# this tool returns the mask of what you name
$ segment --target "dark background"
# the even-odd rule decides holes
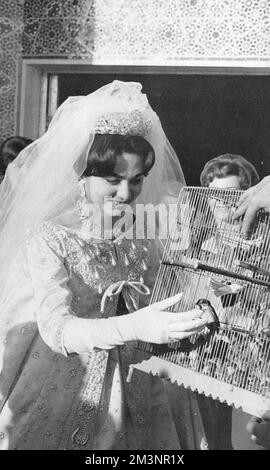
[[[115,73],[103,74],[71,74],[59,74],[59,105],[70,95],[84,95],[92,92],[115,79],[126,81],[140,81],[143,86],[143,91],[147,94],[150,104],[160,117],[165,132],[176,152],[180,161],[188,185],[199,185],[199,175],[206,161],[224,153],[236,153],[243,156],[253,163],[261,177],[270,173],[270,76],[188,75],[134,74],[119,74]]]

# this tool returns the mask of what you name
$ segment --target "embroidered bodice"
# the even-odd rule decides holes
[[[120,237],[116,240],[94,239],[85,240],[79,233],[51,223],[44,223],[32,233],[28,243],[28,259],[33,261],[32,272],[39,263],[38,271],[35,275],[36,290],[39,294],[39,316],[42,317],[42,309],[44,309],[43,291],[46,296],[45,307],[48,311],[48,303],[60,305],[61,301],[66,307],[69,303],[69,311],[58,309],[58,313],[62,318],[57,326],[57,344],[51,346],[63,352],[61,344],[61,330],[64,322],[68,316],[78,316],[84,318],[94,318],[107,317],[115,314],[117,303],[117,295],[108,296],[104,305],[104,312],[101,313],[101,304],[104,293],[114,283],[123,284],[121,291],[129,311],[134,310],[134,301],[139,306],[139,294],[136,288],[132,288],[133,283],[143,283],[149,262],[149,242],[145,240],[130,240],[124,237]],[[56,283],[61,289],[56,290]],[[41,271],[40,266],[44,267]]]

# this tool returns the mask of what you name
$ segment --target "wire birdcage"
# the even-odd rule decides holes
[[[150,303],[154,303],[183,291],[183,297],[169,310],[177,312],[193,309],[196,304],[211,312],[216,319],[211,322],[200,332],[187,339],[162,345],[138,342],[138,348],[146,352],[148,359],[132,367],[154,374],[190,388],[213,398],[238,407],[249,413],[259,415],[270,408],[270,225],[269,214],[263,211],[258,212],[257,218],[247,239],[243,237],[240,230],[242,224],[232,218],[242,191],[195,187],[184,187],[180,192],[177,208],[177,216],[173,228],[167,241]]]

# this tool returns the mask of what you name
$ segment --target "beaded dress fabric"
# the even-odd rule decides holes
[[[128,310],[132,309],[130,299],[138,302],[138,293],[128,283],[139,281],[143,277],[146,284],[152,283],[150,266],[154,267],[149,242],[145,240],[131,240],[121,237],[111,240],[94,238],[86,241],[78,233],[58,225],[44,223],[29,237],[27,250],[20,251],[15,261],[7,284],[9,305],[5,305],[5,317],[1,320],[4,327],[1,331],[1,358],[3,369],[0,380],[3,407],[0,424],[0,444],[2,449],[171,449],[180,448],[181,444],[168,399],[168,394],[161,380],[136,371],[130,384],[125,383],[129,364],[134,360],[135,354],[132,343],[109,351],[94,349],[92,353],[80,356],[66,353],[60,337],[64,323],[75,317],[88,318],[97,318],[115,315],[118,302],[118,294],[105,299],[104,314],[100,313],[101,299],[107,288],[114,283],[125,280],[122,295]],[[181,397],[182,407],[193,410],[194,423],[185,421],[187,436],[182,435],[183,443],[191,448],[204,442],[203,428],[195,400]],[[195,422],[196,436],[193,431]],[[181,398],[177,395],[176,402]]]

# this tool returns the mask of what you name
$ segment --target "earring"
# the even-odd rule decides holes
[[[87,196],[85,186],[85,180],[83,179],[79,179],[78,183],[80,196],[77,205],[80,217],[82,224],[80,232],[87,240],[89,237],[93,232],[94,223],[93,222],[93,212],[91,203],[87,200]]]
[[[90,204],[87,200],[87,198],[85,186],[85,180],[82,178],[81,180],[80,178],[78,182],[80,197],[77,203],[78,211],[79,209],[80,218],[83,222],[84,221],[89,218],[90,212]]]

